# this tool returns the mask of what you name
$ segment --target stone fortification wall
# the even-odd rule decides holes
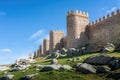
[[[66,36],[62,39],[63,41],[63,47],[66,48],[67,48],[67,37]]]
[[[41,56],[40,55],[40,50],[39,49],[35,52],[37,52],[37,57]]]
[[[40,56],[43,56],[44,55],[43,50],[43,45],[41,45],[39,46]]]
[[[63,42],[64,32],[62,31],[51,31],[50,34],[50,46],[49,44],[50,48],[50,52],[56,50],[61,49],[63,46]]]
[[[34,51],[34,58],[33,56],[34,59],[37,58],[37,53],[38,52]]]
[[[44,55],[42,54],[49,50],[50,52],[56,50],[58,50],[64,47],[65,48],[78,48],[86,45],[90,45],[89,46],[93,52],[98,51],[102,48],[108,43],[113,43],[116,47],[120,49],[120,10],[118,10],[114,13],[113,11],[111,15],[109,13],[108,15],[101,18],[93,22],[89,23],[89,17],[88,13],[82,12],[80,11],[79,13],[76,9],[76,11],[71,11],[67,13],[67,34],[65,37],[63,31],[51,31],[50,33],[49,40],[44,40],[43,42],[43,46],[40,46],[39,53],[38,51],[34,53],[34,57],[36,57],[38,52],[40,55]]]
[[[44,55],[48,54],[49,52],[49,39],[44,39],[43,42],[43,51]]]
[[[68,12],[67,15],[67,48],[77,48],[86,44],[88,41],[86,37],[87,37],[85,33],[84,35],[86,27],[89,23],[89,17],[88,13],[84,12],[80,12],[82,11],[78,12],[77,9],[75,12],[73,11]]]
[[[112,12],[111,16],[109,13],[108,15],[103,17],[104,18],[100,18],[100,19],[95,21],[95,22],[90,23],[88,27],[89,27],[88,29],[89,33],[89,37],[90,41],[89,41],[94,50],[98,51],[96,50],[98,50],[105,45],[107,44],[105,43],[112,43],[116,46],[118,47],[120,44],[119,40],[120,42],[120,10],[116,10],[118,11],[116,13]]]

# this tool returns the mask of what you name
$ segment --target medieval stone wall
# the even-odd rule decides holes
[[[33,57],[34,59],[37,58],[37,53],[38,52],[34,51],[34,56]]]
[[[41,56],[45,55],[43,53],[43,45],[41,45],[39,46],[40,56]]]
[[[63,47],[66,48],[67,48],[67,37],[65,36],[62,38],[63,42]]]
[[[89,37],[91,46],[95,49],[92,50],[96,51],[103,47],[105,45],[107,44],[105,43],[113,43],[117,48],[120,44],[119,40],[120,42],[120,12],[118,9],[116,13],[113,12],[111,15],[109,13],[108,15],[103,17],[104,18],[100,18],[100,19],[95,21],[95,22],[90,23],[89,27],[88,25],[89,29],[88,27],[89,31],[88,29],[89,33]]]
[[[43,51],[44,55],[47,55],[49,52],[49,39],[44,39],[43,42]]]
[[[113,43],[116,47],[120,49],[120,10],[117,10],[115,14],[114,12],[110,15],[109,13],[108,15],[103,17],[104,18],[99,18],[99,19],[91,23],[89,23],[89,17],[88,13],[82,12],[81,11],[79,12],[76,10],[75,12],[73,11],[68,12],[67,15],[67,34],[65,37],[63,31],[52,31],[50,32],[49,41],[48,40],[44,40],[43,45],[44,46],[40,46],[40,49],[34,53],[34,57],[36,57],[38,54],[39,52],[42,56],[44,52],[44,54],[49,50],[50,52],[56,50],[58,50],[64,47],[65,48],[78,48],[86,45],[90,45],[89,46],[93,52],[94,52],[98,51],[108,43]]]
[[[73,11],[67,13],[67,48],[77,48],[85,44],[87,43],[85,42],[89,42],[88,41],[86,37],[86,34],[83,33],[85,33],[85,29],[86,27],[89,23],[89,17],[88,13],[82,12],[81,11],[79,12],[76,10],[75,12]]]
[[[40,50],[39,49],[35,52],[37,52],[37,57],[41,56],[40,55]]]
[[[50,48],[50,53],[52,51],[61,49],[63,46],[63,42],[64,32],[62,31],[51,31],[50,34],[50,46],[49,44]]]

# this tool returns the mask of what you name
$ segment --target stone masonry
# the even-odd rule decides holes
[[[86,27],[89,23],[89,17],[88,13],[82,12],[80,11],[79,13],[78,10],[74,11],[76,12],[72,11],[68,12],[67,15],[67,48],[77,48],[85,45],[88,41],[85,34],[84,33],[86,29]]]
[[[39,47],[40,55],[43,56],[44,55],[43,52],[43,45],[40,45]]]
[[[63,46],[63,42],[64,32],[62,31],[51,31],[50,34],[50,46],[49,44],[50,48],[50,53],[52,51],[61,49]]]
[[[43,51],[44,55],[50,54],[49,53],[49,39],[44,39],[43,42]]]
[[[117,10],[115,14],[115,12],[112,12],[111,16],[109,13],[108,15],[98,19],[98,20],[95,21],[89,24],[88,26],[89,36],[88,34],[89,38],[89,42],[92,46],[92,48],[96,51],[98,51],[96,50],[102,48],[105,44],[109,42],[109,43],[113,43],[116,47],[117,48],[119,48],[120,50],[120,41],[119,43],[120,39],[120,10]]]
[[[35,50],[34,53],[33,59],[37,58],[37,52]]]
[[[63,31],[52,31],[50,32],[49,41],[49,45],[45,43],[47,41],[44,41],[44,47],[40,49],[40,54],[46,54],[46,51],[50,51],[51,52],[57,50],[58,50],[64,47],[65,48],[79,48],[87,46],[88,47],[94,52],[98,51],[106,45],[106,43],[112,43],[117,47],[115,48],[120,49],[120,10],[115,11],[117,12],[112,12],[112,14],[108,14],[108,15],[98,19],[99,20],[94,21],[90,23],[89,22],[89,15],[88,13],[76,10],[77,11],[70,11],[68,12],[66,17],[67,21],[67,33],[65,37]],[[36,53],[33,55],[36,56]],[[43,51],[44,49],[44,53]]]

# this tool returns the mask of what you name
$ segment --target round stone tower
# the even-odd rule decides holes
[[[67,14],[67,48],[77,48],[81,46],[85,45],[85,44],[87,40],[85,33],[86,28],[89,23],[89,17],[88,13],[82,12],[80,11],[79,13],[78,10],[75,11],[69,11]]]

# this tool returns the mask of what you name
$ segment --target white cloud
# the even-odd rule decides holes
[[[5,16],[7,14],[4,12],[0,12],[0,16]]]
[[[41,43],[42,43],[44,39],[48,39],[49,38],[49,34],[47,34],[42,37],[36,42]]]
[[[100,9],[107,12],[105,13],[110,13],[116,11],[118,9],[120,9],[120,0],[117,0],[117,4],[113,6],[110,8],[107,6]]]
[[[105,12],[109,13],[113,12],[118,9],[117,8],[117,7],[113,7]]]
[[[110,10],[113,11],[117,9],[117,7],[114,7]]]
[[[34,39],[35,38],[43,35],[44,34],[44,30],[42,29],[36,32],[30,36],[30,39]]]
[[[46,31],[42,29],[38,31],[31,35],[29,39],[31,40],[35,39],[33,40],[37,40],[34,42],[38,44],[42,44],[42,43],[44,39],[48,39],[49,38],[49,34],[45,32]]]
[[[11,53],[13,51],[10,49],[5,48],[7,49],[1,49],[2,52]]]

